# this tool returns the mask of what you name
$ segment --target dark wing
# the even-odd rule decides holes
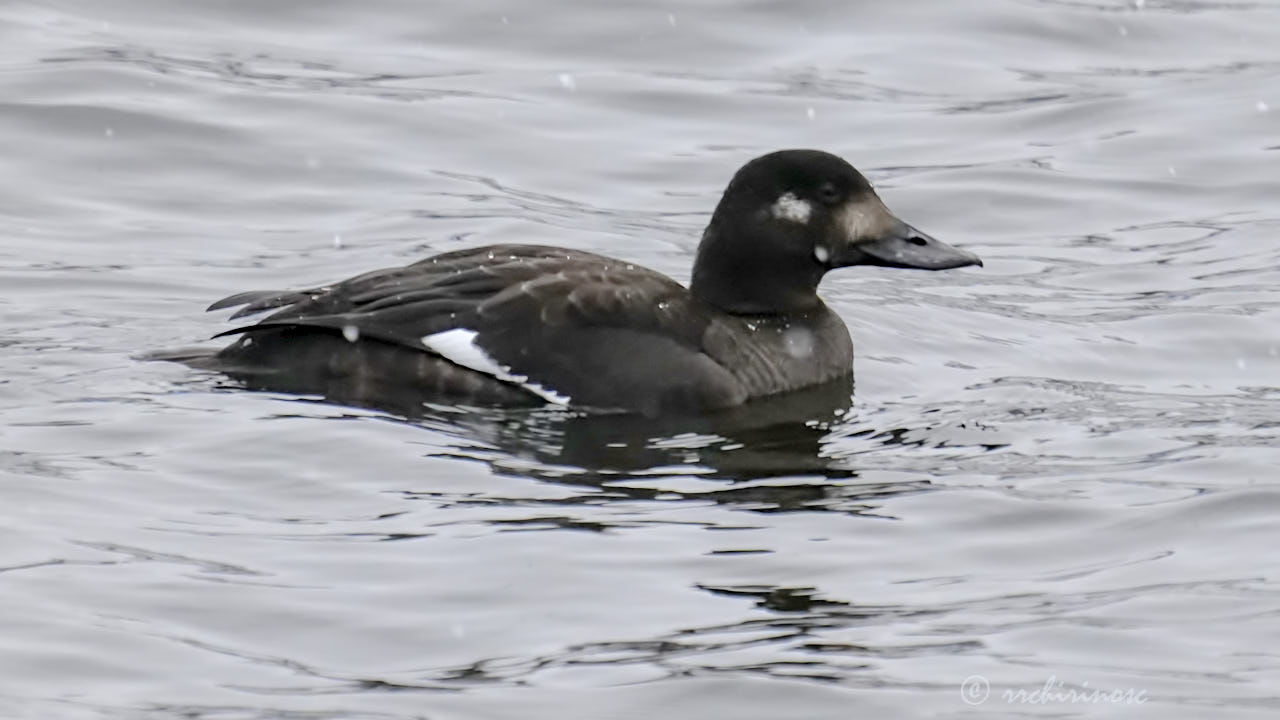
[[[653,271],[594,254],[539,246],[493,246],[436,256],[405,267],[375,271],[334,285],[305,291],[241,293],[214,304],[211,310],[245,304],[235,317],[276,309],[258,324],[227,331],[225,335],[280,328],[319,328],[344,334],[348,340],[375,339],[427,352],[440,350],[423,339],[452,330],[464,331],[480,351],[511,376],[572,399],[574,404],[661,411],[682,407],[693,409],[737,404],[745,394],[737,380],[703,351],[711,318],[680,284]]]
[[[704,307],[695,301],[686,289],[665,276],[643,268],[628,266],[592,269],[566,269],[510,287],[477,307],[475,344],[497,362],[542,387],[571,398],[574,404],[637,409],[650,413],[722,407],[741,403],[747,394],[737,379],[707,353],[706,343],[713,321]]]
[[[208,307],[209,311],[244,305],[230,319],[236,319],[271,310],[278,310],[254,325],[242,326],[220,333],[218,337],[284,327],[307,327],[324,328],[405,344],[421,350],[421,336],[473,322],[473,315],[479,304],[510,287],[568,267],[606,267],[622,263],[594,254],[549,247],[516,245],[483,247],[438,255],[407,266],[375,270],[332,285],[297,291],[249,291],[225,298]]]

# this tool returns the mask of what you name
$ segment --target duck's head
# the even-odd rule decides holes
[[[935,239],[900,220],[888,210],[865,177],[846,161],[829,153],[813,150],[783,150],[764,155],[745,164],[729,183],[698,248],[691,289],[696,296],[724,310],[737,313],[775,313],[806,310],[819,304],[815,290],[827,270],[857,265],[936,270],[983,264],[978,256]]]

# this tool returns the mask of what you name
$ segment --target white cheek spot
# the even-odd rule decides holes
[[[797,359],[806,359],[812,356],[814,351],[815,341],[812,331],[805,328],[790,328],[785,331],[783,335],[784,346],[788,354]]]
[[[562,405],[568,405],[572,399],[534,382],[530,382],[527,376],[512,373],[510,368],[499,364],[475,343],[477,332],[463,327],[423,336],[421,340],[425,347],[457,365],[491,376],[500,381],[517,385],[551,403]]]
[[[774,218],[800,224],[807,224],[812,211],[812,206],[808,201],[798,198],[792,193],[788,192],[779,197],[772,206],[771,211]]]
[[[342,335],[348,342],[353,343],[359,340],[360,336],[359,328],[353,325],[344,325],[342,328]]]
[[[819,245],[814,247],[813,253],[816,260],[821,264],[826,264],[830,258],[830,253],[826,247]]]

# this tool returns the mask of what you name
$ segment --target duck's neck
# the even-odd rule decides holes
[[[698,299],[726,312],[737,314],[762,314],[777,315],[810,311],[822,305],[816,291],[825,270],[809,254],[763,253],[764,248],[785,248],[771,238],[758,238],[747,236],[729,236],[714,220],[705,232],[698,249],[693,269],[690,291]]]

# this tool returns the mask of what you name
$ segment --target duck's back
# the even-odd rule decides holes
[[[714,338],[715,312],[692,297],[684,287],[659,273],[621,261],[585,252],[540,246],[491,246],[432,257],[405,267],[374,271],[334,285],[295,292],[246,292],[215,303],[211,310],[243,305],[233,318],[275,310],[260,322],[226,332],[243,337],[201,365],[245,377],[287,379],[323,386],[340,385],[348,396],[405,386],[458,402],[533,404],[547,401],[658,412],[675,409],[698,410],[740,404],[751,393],[738,377],[708,352],[707,339]]]

